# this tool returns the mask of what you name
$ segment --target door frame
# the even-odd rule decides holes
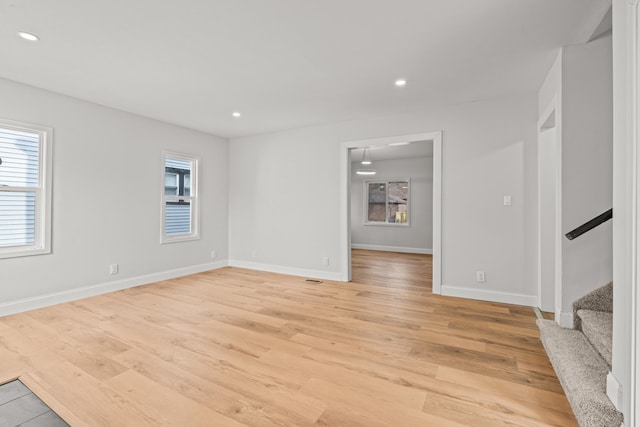
[[[628,398],[630,402],[629,413],[625,415],[625,425],[633,426],[640,423],[640,404],[638,397],[640,393],[640,352],[638,348],[640,341],[640,285],[640,140],[640,121],[638,117],[640,109],[640,9],[638,0],[630,0],[626,1],[627,23],[626,33],[622,35],[627,43],[626,60],[627,83],[628,93],[626,101],[626,131],[625,136],[627,145],[632,147],[632,159],[630,175],[632,179],[631,186],[630,202],[626,207],[630,207],[631,249],[631,271],[630,308],[631,312],[630,355],[630,385]],[[615,342],[614,343],[614,362],[617,362]],[[621,323],[614,317],[614,327]],[[614,56],[614,73],[616,65]],[[614,44],[614,55],[616,47]],[[614,106],[616,101],[614,97]]]
[[[340,159],[340,168],[341,172],[340,181],[341,188],[340,247],[341,269],[340,274],[341,280],[347,282],[352,280],[351,251],[351,149],[381,146],[385,146],[396,143],[429,141],[433,142],[433,248],[432,293],[441,294],[442,278],[442,150],[442,131],[429,132],[416,134],[394,136],[343,142],[341,146]]]

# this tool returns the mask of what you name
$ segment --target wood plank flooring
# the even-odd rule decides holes
[[[444,297],[431,294],[431,256],[353,250],[353,282],[306,283],[303,278],[232,268],[226,268],[24,313],[0,319],[0,380],[28,376],[28,386],[72,426],[532,426],[578,426],[539,339],[532,308]]]

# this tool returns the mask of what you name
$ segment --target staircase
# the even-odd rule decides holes
[[[606,377],[611,369],[613,286],[611,282],[575,301],[573,305],[574,329],[561,328],[553,321],[541,319],[537,321],[542,342],[570,403],[577,420],[581,427],[620,427],[623,418],[606,395]]]

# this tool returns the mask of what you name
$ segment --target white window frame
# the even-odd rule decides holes
[[[399,227],[409,227],[411,218],[410,207],[411,209],[411,182],[410,178],[399,178],[395,179],[386,179],[364,180],[364,226]],[[403,223],[393,223],[388,221],[389,199],[389,184],[395,182],[407,182],[408,189],[407,190],[407,222]],[[369,210],[369,184],[385,184],[386,188],[385,207],[385,222],[377,221],[370,221],[368,212]]]
[[[1,186],[0,191],[5,192],[35,192],[35,198],[36,202],[34,243],[29,245],[23,245],[0,247],[0,259],[46,254],[51,253],[51,221],[52,199],[52,162],[53,128],[29,123],[0,118],[0,128],[39,134],[39,174],[37,187]]]
[[[179,194],[179,177],[177,173],[170,173],[175,177],[176,181],[176,193],[175,195]],[[166,172],[165,174],[165,180],[164,184],[165,192],[166,194]]]
[[[162,151],[161,162],[161,204],[160,243],[163,244],[188,241],[196,240],[200,239],[199,231],[200,227],[199,221],[200,217],[199,208],[199,171],[200,157],[189,154],[166,151]],[[190,161],[192,165],[190,181],[190,196],[165,195],[165,166],[167,157],[180,160]],[[191,232],[177,235],[167,235],[165,226],[166,218],[166,202],[170,200],[178,200],[181,199],[189,199],[191,206]]]

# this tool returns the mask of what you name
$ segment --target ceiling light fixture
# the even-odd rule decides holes
[[[404,87],[407,83],[408,82],[404,79],[399,79],[395,81],[395,85],[398,87]]]
[[[366,152],[367,154],[367,150],[366,147],[363,151],[363,157],[361,163],[363,165],[371,165],[372,163],[371,161],[367,159]]]
[[[34,42],[40,40],[40,38],[34,34],[27,32],[18,32],[17,35],[26,40]]]
[[[236,111],[232,113],[232,115],[234,118],[238,118],[241,117],[241,113],[237,111]]]
[[[355,172],[359,175],[375,175],[377,171],[370,169],[360,169]],[[367,148],[363,148],[363,155],[361,163],[363,165],[371,165],[372,163],[371,161],[367,159],[366,152],[367,154]]]

